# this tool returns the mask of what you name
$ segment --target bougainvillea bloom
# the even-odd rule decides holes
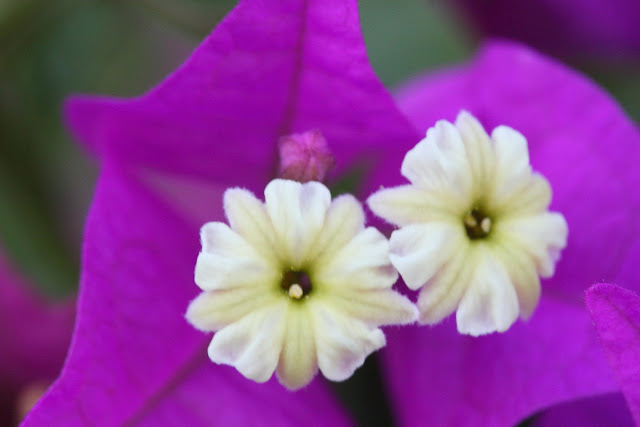
[[[441,119],[452,121],[461,110],[471,111],[487,130],[505,124],[527,136],[531,165],[548,180],[553,190],[552,211],[562,212],[571,234],[553,278],[541,281],[542,293],[536,312],[527,322],[517,322],[505,333],[474,338],[458,334],[454,322],[445,321],[434,327],[405,327],[387,332],[388,344],[383,353],[391,400],[398,409],[399,423],[405,425],[423,425],[425,419],[434,425],[513,425],[534,412],[560,402],[620,390],[600,348],[592,323],[584,307],[584,290],[588,283],[604,279],[635,286],[640,282],[637,261],[640,257],[640,186],[640,131],[611,98],[590,81],[564,66],[520,46],[506,43],[494,43],[485,47],[472,62],[453,70],[419,78],[401,90],[398,100],[400,106],[417,128],[427,129]],[[418,360],[429,361],[407,371],[406,366]]]
[[[532,172],[525,137],[507,126],[498,126],[489,137],[478,121],[468,113],[462,111],[454,124],[441,120],[427,131],[427,136],[408,152],[402,164],[401,172],[412,184],[379,191],[367,200],[373,212],[401,228],[391,234],[391,260],[410,289],[422,289],[418,302],[421,323],[434,324],[456,311],[458,332],[475,336],[508,329],[519,316],[528,319],[537,305],[540,294],[539,277],[552,277],[560,250],[566,246],[567,225],[561,214],[547,212],[551,197],[551,190],[547,181],[540,175]]]
[[[619,390],[599,345],[583,302],[584,284],[611,277],[622,283],[640,283],[635,261],[640,255],[638,216],[640,209],[639,131],[608,96],[581,76],[518,45],[489,45],[470,63],[407,87],[400,97],[401,114],[370,68],[359,30],[355,0],[242,1],[174,75],[145,95],[131,100],[78,97],[67,106],[67,119],[75,134],[101,160],[101,173],[86,227],[78,321],[73,342],[62,375],[26,420],[26,425],[118,424],[229,425],[266,423],[285,425],[339,425],[354,424],[318,376],[306,387],[292,394],[274,380],[259,385],[243,377],[231,367],[211,363],[206,352],[210,339],[184,321],[185,308],[197,295],[192,270],[199,251],[198,230],[206,221],[223,221],[222,195],[228,187],[244,187],[258,195],[276,174],[277,142],[280,137],[319,128],[337,156],[334,178],[356,167],[368,178],[361,187],[370,194],[381,185],[399,185],[398,164],[424,131],[441,119],[453,120],[461,108],[472,112],[487,129],[504,123],[527,136],[532,165],[548,179],[555,191],[551,209],[564,214],[572,234],[553,279],[542,282],[543,293],[535,315],[527,322],[518,322],[506,333],[475,338],[460,335],[448,321],[433,327],[388,328],[385,332],[388,344],[382,351],[389,396],[400,425],[511,425],[552,404],[584,396]]]
[[[329,142],[337,162],[330,179],[338,178],[357,167],[366,179],[357,184],[366,192],[378,187],[392,171],[379,166],[384,158],[397,163],[418,135],[398,109],[368,63],[359,27],[356,0],[278,1],[244,0],[226,17],[177,72],[144,96],[128,100],[82,97],[70,100],[65,114],[76,136],[100,159],[101,171],[86,227],[78,317],[74,340],[62,375],[27,419],[26,425],[77,424],[104,424],[245,425],[249,424],[348,425],[351,421],[319,375],[304,389],[291,393],[274,379],[262,385],[246,379],[232,367],[211,363],[206,352],[211,339],[185,321],[186,306],[199,294],[192,275],[199,250],[198,231],[206,221],[224,221],[222,198],[225,189],[238,186],[259,195],[277,173],[278,142],[281,137],[318,129]]]
[[[186,319],[203,331],[217,331],[207,351],[212,361],[232,365],[248,378],[261,382],[268,380],[276,369],[278,378],[287,388],[297,389],[309,383],[319,368],[325,377],[339,382],[351,376],[369,354],[385,345],[385,338],[378,325],[413,322],[418,314],[409,300],[390,289],[399,276],[389,262],[388,241],[377,229],[364,226],[364,213],[360,204],[353,196],[343,195],[332,201],[329,189],[317,182],[301,183],[277,178],[266,187],[264,205],[245,189],[227,189],[224,198],[224,208],[231,227],[219,222],[208,223],[201,230],[202,249],[196,265],[195,281],[204,292],[190,304]]]
[[[640,296],[626,289],[617,286],[606,284],[600,284],[590,287],[586,294],[586,303],[594,323],[607,358],[615,373],[636,423],[640,425]]]

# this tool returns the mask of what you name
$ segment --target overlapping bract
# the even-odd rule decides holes
[[[600,89],[576,74],[521,47],[512,45],[489,45],[470,64],[406,87],[399,102],[413,126],[400,114],[369,67],[358,26],[355,1],[272,1],[244,0],[173,76],[144,97],[124,101],[84,98],[70,102],[66,118],[76,134],[101,160],[102,172],[87,225],[76,337],[62,375],[28,419],[26,425],[98,423],[246,424],[251,422],[348,424],[350,420],[320,382],[292,395],[274,382],[256,386],[228,368],[213,366],[206,358],[206,339],[183,320],[184,309],[198,289],[192,284],[193,264],[198,252],[197,230],[204,221],[223,219],[219,200],[225,188],[239,185],[259,192],[275,170],[275,142],[282,135],[318,128],[331,143],[338,160],[337,174],[360,162],[374,172],[367,189],[398,183],[397,165],[422,132],[442,118],[452,120],[461,108],[473,112],[487,129],[503,123],[521,131],[529,139],[532,164],[549,179],[554,189],[553,209],[565,214],[573,237],[553,280],[543,284],[543,296],[534,318],[502,335],[475,339],[460,336],[448,323],[432,328],[390,330],[384,369],[399,422],[406,425],[463,423],[467,425],[512,424],[552,403],[617,389],[581,303],[585,284],[607,279],[631,286],[639,281],[634,262],[640,255],[637,214],[640,207],[638,130]]]

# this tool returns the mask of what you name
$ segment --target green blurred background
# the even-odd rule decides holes
[[[82,229],[97,173],[97,165],[83,153],[66,132],[61,119],[61,105],[67,94],[83,92],[130,96],[142,93],[179,65],[236,2],[228,0],[0,0],[0,242],[11,259],[40,290],[53,297],[61,297],[74,292],[77,288]],[[447,2],[420,0],[360,0],[361,20],[371,62],[385,84],[391,87],[420,72],[463,61],[472,55],[478,41],[458,12]],[[575,64],[607,87],[637,121],[640,116],[640,82],[638,68],[593,61],[589,64]]]

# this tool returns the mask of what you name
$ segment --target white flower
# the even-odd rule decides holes
[[[562,214],[547,211],[551,198],[551,189],[545,178],[531,170],[526,139],[511,127],[499,126],[489,136],[478,121],[468,113],[460,112],[455,124],[440,120],[405,157],[400,171],[412,184],[382,190],[369,197],[368,203],[373,212],[401,228],[392,233],[390,240],[391,260],[410,289],[422,288],[417,304],[420,311],[420,324],[435,324],[455,311],[459,333],[478,335],[507,330],[519,317],[529,318],[538,304],[540,293],[540,277],[551,277],[561,249],[565,248],[568,230]]]
[[[230,226],[219,222],[206,223],[201,230],[202,250],[196,263],[195,282],[204,292],[189,305],[186,318],[196,327],[204,331],[216,331],[207,352],[213,362],[235,366],[245,377],[260,382],[267,381],[275,371],[281,383],[292,390],[309,384],[319,368],[329,380],[340,381],[351,376],[369,354],[385,345],[385,338],[379,325],[412,323],[417,317],[417,310],[409,300],[390,289],[399,276],[388,260],[388,240],[375,228],[364,228],[364,212],[359,202],[350,195],[341,196],[332,201],[328,188],[317,182],[302,184],[292,181],[276,179],[265,188],[265,204],[243,189],[228,189],[224,196],[224,207]]]

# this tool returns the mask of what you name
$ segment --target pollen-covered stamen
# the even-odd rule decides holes
[[[311,281],[307,273],[303,271],[288,271],[283,274],[280,287],[288,293],[289,297],[295,300],[299,300],[308,295],[312,289]]]
[[[288,293],[290,297],[294,299],[298,299],[302,298],[303,294],[303,291],[300,285],[296,283],[295,283],[289,287]]]
[[[473,240],[477,239],[486,238],[490,234],[492,226],[492,222],[491,218],[478,208],[474,208],[466,214],[463,220],[468,237]]]

